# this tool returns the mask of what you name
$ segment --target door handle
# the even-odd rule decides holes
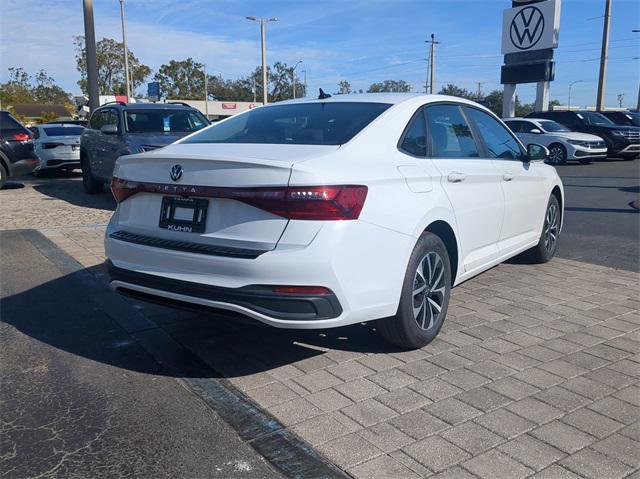
[[[509,172],[504,172],[503,175],[503,180],[506,181],[511,181],[514,179],[515,175]]]
[[[462,173],[454,171],[454,172],[449,173],[448,178],[447,176],[448,181],[454,183],[458,183],[464,181],[466,177],[466,175]]]

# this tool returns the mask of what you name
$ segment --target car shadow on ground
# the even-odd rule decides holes
[[[82,182],[77,180],[78,174],[72,172],[67,175],[61,172],[47,178],[38,179],[33,182],[33,188],[40,193],[51,198],[58,199],[79,207],[115,211],[116,203],[111,193],[106,188],[103,193],[95,195],[90,195],[86,194],[82,186]],[[47,175],[52,175],[48,172]]]
[[[2,298],[2,322],[14,327],[22,333],[50,346],[68,353],[128,370],[159,375],[158,368],[140,358],[140,342],[158,351],[161,356],[168,355],[178,364],[187,363],[194,357],[206,364],[211,371],[208,377],[233,378],[259,373],[292,364],[303,366],[318,360],[332,362],[318,357],[332,349],[332,354],[358,356],[363,353],[388,353],[404,351],[383,341],[371,324],[359,324],[341,328],[322,330],[293,330],[277,329],[225,312],[202,313],[170,309],[123,298],[92,276],[104,277],[104,265],[93,267],[90,278],[87,270],[71,273]],[[128,332],[123,328],[126,316],[142,314],[149,320],[150,327]],[[201,367],[191,374],[187,368],[179,372],[168,369],[159,374],[182,377],[203,377]],[[166,334],[182,347],[177,348],[166,344]],[[103,306],[105,301],[109,302],[111,312]],[[87,280],[93,285],[87,289]],[[155,344],[159,337],[165,338]]]
[[[10,190],[21,189],[25,187],[26,186],[22,183],[16,182],[11,181],[11,182],[4,183],[6,184],[1,188],[0,187],[0,191]]]

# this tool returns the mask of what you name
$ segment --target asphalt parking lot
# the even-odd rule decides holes
[[[281,331],[229,316],[208,316],[125,300],[107,289],[101,235],[115,204],[109,195],[85,196],[77,173],[22,179],[0,193],[0,221],[2,321],[3,415],[0,471],[7,477],[43,476],[54,477],[348,477],[365,478],[640,477],[640,314],[638,260],[639,213],[629,204],[638,199],[638,160],[559,167],[566,189],[566,216],[557,259],[536,267],[513,259],[454,289],[446,323],[438,339],[420,351],[394,350],[379,339],[373,323],[326,331]]]

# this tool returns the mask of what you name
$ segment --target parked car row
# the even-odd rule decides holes
[[[549,164],[563,164],[570,160],[576,160],[582,163],[588,163],[593,160],[609,157],[618,157],[628,160],[640,157],[640,114],[633,112],[603,112],[575,111],[556,111],[534,112],[523,118],[510,118],[504,120],[523,142],[533,142],[545,145],[550,149]]]

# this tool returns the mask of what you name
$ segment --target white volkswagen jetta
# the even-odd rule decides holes
[[[434,339],[444,321],[452,287],[526,250],[536,262],[548,261],[554,254],[562,222],[563,188],[555,169],[543,163],[547,148],[531,144],[527,151],[499,119],[480,105],[458,98],[433,95],[369,94],[276,103],[234,116],[159,150],[118,159],[111,188],[119,205],[108,226],[105,239],[111,286],[121,293],[170,305],[232,310],[280,328],[327,328],[374,320],[385,339],[405,347],[422,347]]]

